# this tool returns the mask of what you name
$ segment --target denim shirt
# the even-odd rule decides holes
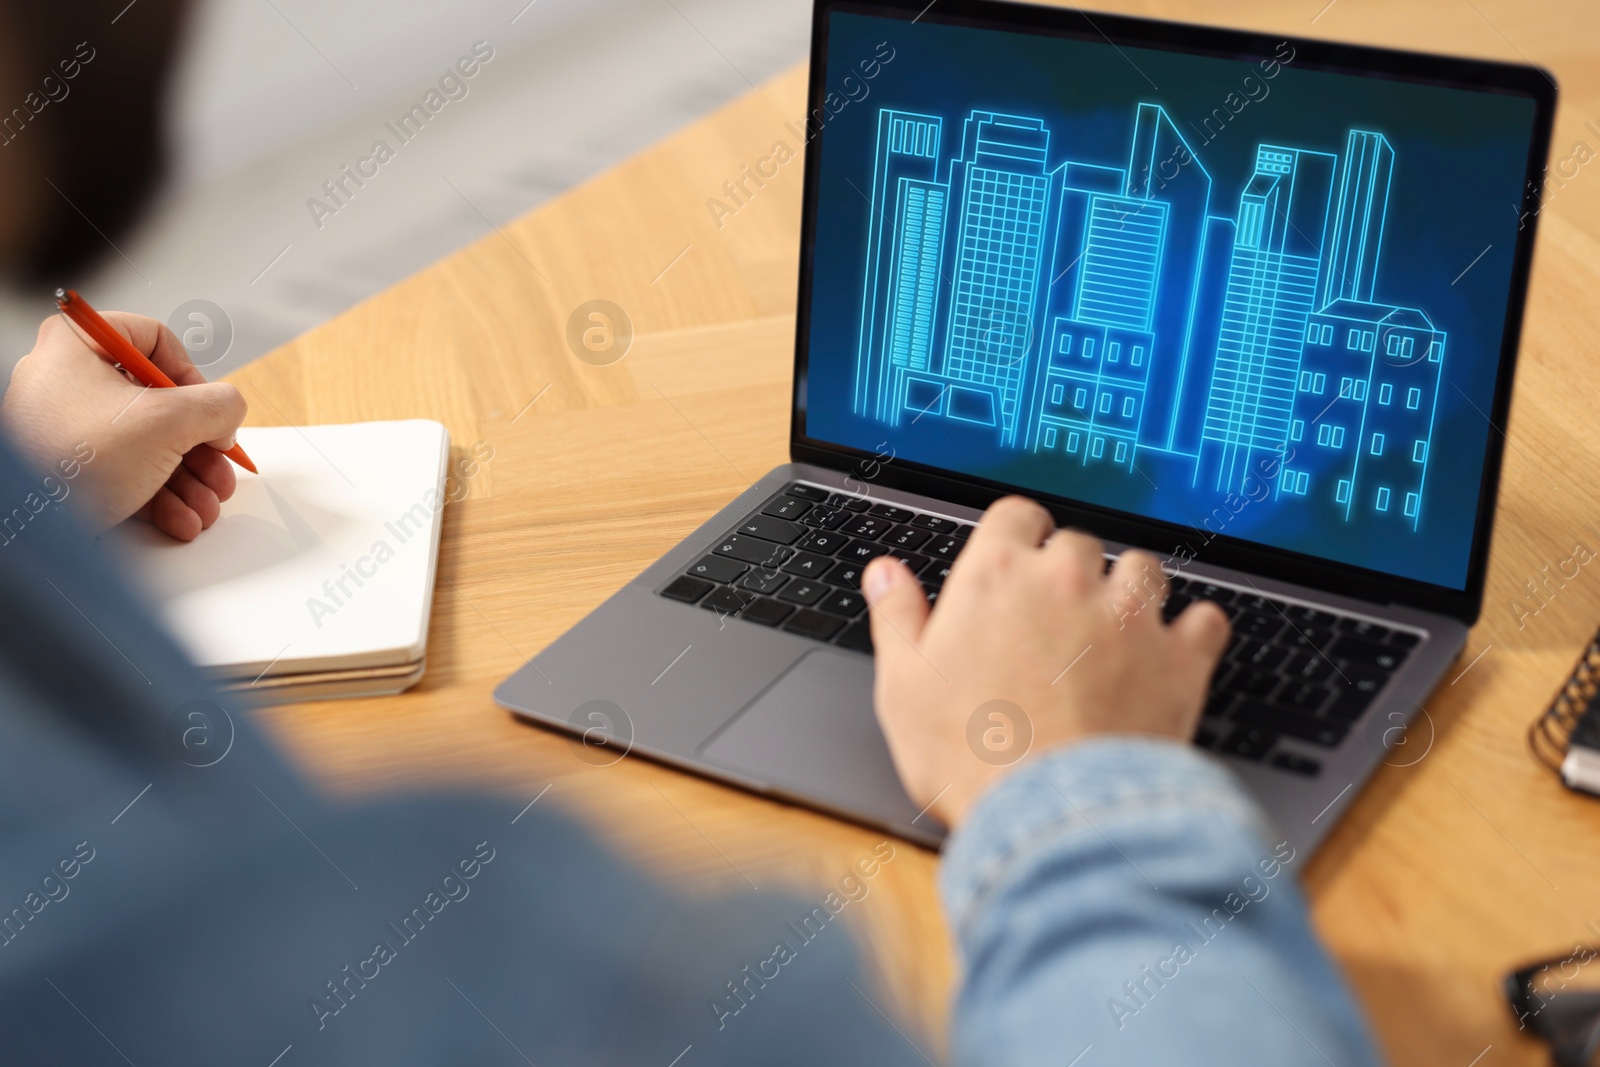
[[[1083,742],[1026,763],[984,794],[947,845],[939,877],[946,912],[965,973],[954,1007],[951,1044],[955,1063],[998,1067],[1029,1064],[1260,1064],[1355,1067],[1381,1062],[1348,989],[1313,934],[1296,877],[1304,858],[1278,836],[1240,783],[1220,762],[1187,744],[1117,735]]]
[[[0,1063],[17,1064],[608,1064],[919,1065],[932,1059],[888,1013],[834,916],[904,843],[884,842],[834,879],[843,891],[813,898],[765,886],[724,896],[687,895],[654,881],[607,850],[564,809],[579,792],[536,778],[518,795],[429,791],[338,801],[305,784],[243,709],[228,703],[188,663],[100,551],[0,446],[0,517],[17,501],[29,516],[0,537]],[[953,1054],[959,1063],[1024,1064],[1097,1064],[1375,1063],[1354,1007],[1309,931],[1293,878],[1296,858],[1277,854],[1259,815],[1229,774],[1182,745],[1106,739],[1035,760],[993,788],[950,842],[940,878],[967,974],[954,1008]],[[485,697],[465,714],[499,715]],[[357,717],[361,704],[322,713]]]

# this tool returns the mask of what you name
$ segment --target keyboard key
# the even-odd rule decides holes
[[[727,586],[720,586],[699,605],[723,615],[735,615],[754,599],[754,594]]]
[[[1280,635],[1279,642],[1299,652],[1325,652],[1332,646],[1335,632],[1328,628],[1295,623],[1298,629],[1290,628]]]
[[[1216,667],[1209,689],[1212,694],[1227,691],[1231,685],[1233,679],[1242,669],[1224,660]]]
[[[1389,637],[1391,632],[1388,628],[1375,623],[1364,620],[1352,618],[1342,618],[1339,622],[1338,631],[1360,638],[1377,642],[1383,641]]]
[[[858,516],[852,521],[847,522],[842,528],[843,532],[853,537],[875,540],[885,532],[892,527],[893,523],[884,518],[867,515]]]
[[[1273,731],[1325,747],[1336,747],[1349,731],[1349,723],[1286,710],[1247,697],[1234,709],[1233,718],[1243,726]]]
[[[1232,681],[1229,687],[1232,691],[1260,697],[1266,697],[1272,694],[1283,681],[1275,672],[1253,667],[1243,668]]]
[[[1249,659],[1249,663],[1257,668],[1272,669],[1280,668],[1287,660],[1290,654],[1288,650],[1278,645],[1268,645],[1255,651]]]
[[[791,615],[796,609],[772,599],[763,597],[757,599],[744,608],[739,617],[747,621],[754,622],[764,626],[775,626]]]
[[[1280,669],[1283,673],[1303,682],[1326,682],[1334,673],[1334,666],[1331,660],[1324,654],[1313,651],[1296,653]]]
[[[811,530],[796,543],[796,548],[825,555],[832,555],[845,545],[850,539],[841,533],[827,530]]]
[[[1260,594],[1242,596],[1235,601],[1247,610],[1261,612],[1282,620],[1287,608],[1285,603]]]
[[[1332,701],[1333,692],[1324,685],[1314,683],[1292,684],[1286,688],[1285,693],[1280,695],[1280,699],[1287,698],[1286,703],[1297,710],[1309,714],[1317,714]]]
[[[865,512],[871,504],[864,498],[845,494],[835,493],[829,496],[826,501],[829,506],[840,507],[854,513]]]
[[[891,528],[881,539],[883,543],[911,551],[918,549],[932,538],[933,534],[927,531],[918,529],[909,525],[901,525]]]
[[[803,525],[830,530],[836,530],[854,516],[846,509],[830,507],[825,505],[817,505],[810,508],[799,520]]]
[[[688,576],[680,576],[663,589],[661,595],[687,603],[695,603],[715,586],[712,582]]]
[[[1296,626],[1301,628],[1314,627],[1326,629],[1332,629],[1339,620],[1339,617],[1329,612],[1307,606],[1298,606],[1289,608],[1287,613],[1290,619]]]
[[[822,488],[802,483],[793,483],[783,491],[786,496],[819,503],[828,501],[830,497],[830,492]]]
[[[1242,698],[1237,693],[1221,691],[1212,693],[1203,707],[1202,713],[1204,718],[1221,720],[1227,718],[1234,704]]]
[[[942,587],[924,583],[923,587],[926,599],[931,609],[936,604],[942,591]]]
[[[880,502],[869,509],[869,514],[887,519],[892,523],[907,523],[913,518],[915,513],[908,509]]]
[[[823,576],[828,583],[853,589],[859,589],[863,565],[849,562],[839,562]]]
[[[841,647],[870,654],[873,650],[870,624],[864,620],[848,626],[838,637],[836,644]]]
[[[792,550],[778,546],[769,541],[737,534],[731,534],[723,539],[714,550],[716,554],[729,557],[751,564],[770,564],[775,567],[792,554]]]
[[[951,534],[959,540],[964,540],[968,539],[974,528],[971,524],[961,524]]]
[[[929,558],[916,553],[897,548],[890,548],[885,554],[900,561],[911,570],[912,574],[920,574],[931,562]]]
[[[855,618],[865,608],[865,601],[860,593],[834,589],[816,605],[822,611],[848,618]]]
[[[745,564],[725,556],[708,555],[688,569],[688,574],[719,583],[732,583],[745,573],[748,568]]]
[[[930,586],[941,586],[948,578],[952,565],[951,563],[934,560],[929,567],[919,575],[923,583]]]
[[[801,605],[814,605],[831,591],[829,587],[820,582],[805,580],[801,579],[789,584],[777,594],[781,599]]]
[[[1386,672],[1391,672],[1399,667],[1409,653],[1405,649],[1365,640],[1345,634],[1339,638],[1331,653],[1335,657],[1369,665]]]
[[[789,521],[764,515],[757,515],[749,519],[738,528],[738,533],[785,545],[791,544],[799,538],[803,532],[802,528]]]
[[[1323,710],[1324,717],[1348,722],[1361,718],[1382,687],[1382,682],[1364,677],[1346,681],[1335,674],[1327,683],[1335,694],[1333,702]]]
[[[1315,777],[1320,773],[1321,765],[1318,761],[1286,752],[1281,752],[1272,757],[1271,765],[1294,774],[1310,777]]]
[[[1235,590],[1211,582],[1195,581],[1189,590],[1189,594],[1195,598],[1208,600],[1224,605],[1232,603],[1236,594]]]
[[[740,584],[744,588],[760,594],[773,594],[782,588],[790,579],[784,575],[758,568],[748,574]]]
[[[940,534],[948,535],[954,531],[960,524],[953,520],[932,515],[920,514],[910,520],[911,525]]]
[[[1170,622],[1187,607],[1193,602],[1189,597],[1180,593],[1172,593],[1162,605],[1162,613],[1164,620]]]
[[[782,568],[785,572],[808,578],[819,578],[833,566],[834,561],[829,557],[806,551],[801,551],[785,562]]]
[[[807,609],[803,609],[796,612],[781,628],[786,631],[824,641],[829,640],[847,624],[844,619]]]
[[[764,515],[789,520],[798,520],[811,508],[811,504],[798,498],[787,496],[782,496],[768,503],[760,512]]]
[[[1394,631],[1389,639],[1389,644],[1395,647],[1408,650],[1416,647],[1421,641],[1420,635],[1406,631]]]
[[[924,545],[921,551],[937,559],[954,560],[966,543],[965,541],[958,539],[953,536],[937,537]]]
[[[1253,610],[1244,610],[1234,622],[1234,631],[1248,637],[1264,641],[1270,641],[1285,630],[1285,623],[1281,616],[1269,615]]]
[[[1240,727],[1229,734],[1221,744],[1219,750],[1243,759],[1254,761],[1261,760],[1277,741],[1277,735],[1269,731],[1251,727]]]
[[[885,554],[890,550],[886,547],[868,540],[853,540],[837,553],[838,558],[850,562],[859,564],[863,566],[872,559]]]

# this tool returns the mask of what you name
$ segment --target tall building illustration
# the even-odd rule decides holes
[[[1002,444],[1014,445],[1024,367],[1036,343],[1035,323],[1044,280],[1042,263],[1050,181],[1045,168],[1049,137],[1041,120],[975,111],[966,121],[962,158],[952,166],[952,182],[959,190],[959,209],[945,372],[952,381],[968,383],[992,392],[993,413],[978,405],[969,414],[999,424]]]
[[[1336,156],[1262,144],[1257,151],[1255,171],[1239,200],[1233,255],[1224,302],[1222,327],[1207,405],[1203,437],[1220,445],[1216,477],[1218,488],[1239,488],[1252,469],[1254,453],[1279,454],[1287,444],[1306,323],[1316,304],[1323,242]]]
[[[852,408],[856,413],[887,421],[891,418],[892,370],[896,367],[925,366],[932,349],[933,317],[939,293],[939,263],[948,198],[948,188],[935,181],[943,121],[938,117],[884,109],[880,111],[872,193],[874,213],[868,228],[867,261],[859,351]]]
[[[1133,112],[1126,156],[1109,160],[1053,155],[1051,129],[1043,117],[977,110],[957,120],[883,108],[878,115],[853,410],[878,422],[939,434],[941,426],[1069,468],[1106,467],[1108,477],[1139,476],[1138,459],[1186,465],[1193,483],[1239,493],[1265,459],[1275,459],[1274,505],[1307,509],[1321,522],[1376,522],[1414,533],[1421,529],[1446,334],[1423,310],[1387,301],[1378,277],[1397,155],[1382,133],[1352,129],[1338,152],[1320,146],[1260,144],[1244,186],[1230,199],[1162,105],[1141,101]]]

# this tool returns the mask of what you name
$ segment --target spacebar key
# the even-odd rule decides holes
[[[1258,700],[1244,698],[1232,711],[1233,720],[1242,725],[1262,728],[1326,747],[1335,747],[1343,740],[1349,728],[1348,724],[1281,709]]]
[[[826,641],[833,637],[846,623],[844,619],[808,609],[801,609],[782,626],[782,630],[818,640]]]

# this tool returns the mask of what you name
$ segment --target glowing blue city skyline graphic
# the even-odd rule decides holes
[[[1141,452],[1188,464],[1192,485],[1239,492],[1265,457],[1277,461],[1271,499],[1325,518],[1384,522],[1419,531],[1446,337],[1423,310],[1393,301],[1379,283],[1380,266],[1390,267],[1389,288],[1404,288],[1405,250],[1383,246],[1396,153],[1382,132],[1351,128],[1343,145],[1259,144],[1243,189],[1219,190],[1201,158],[1161,104],[1137,103],[1126,157],[1080,159],[1056,150],[1045,118],[974,109],[960,119],[888,108],[878,110],[852,399],[853,413],[893,427],[939,424],[1071,466],[1108,465],[1138,479]]]

